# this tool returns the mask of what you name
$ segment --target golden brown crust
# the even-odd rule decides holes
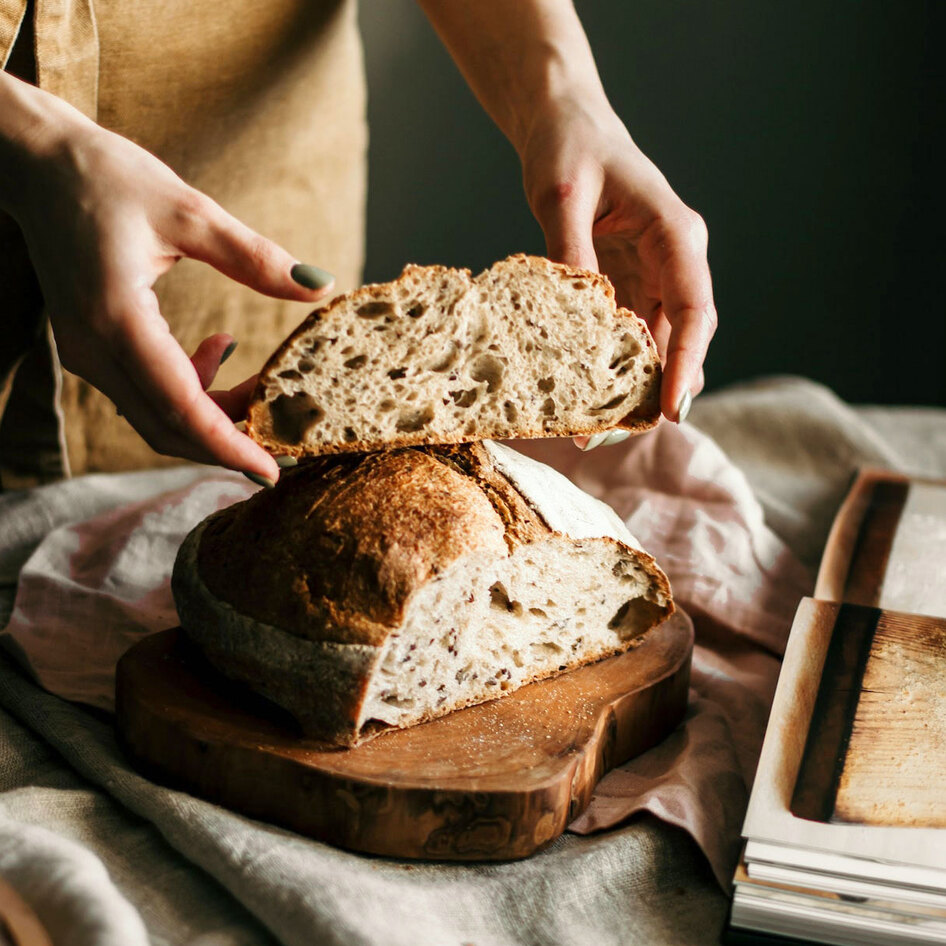
[[[474,480],[422,450],[402,450],[378,454],[350,454],[335,458],[317,458],[284,473],[275,489],[262,491],[214,521],[204,534],[199,554],[199,569],[209,589],[244,613],[302,637],[346,643],[378,645],[403,618],[405,604],[416,589],[459,558],[479,549],[503,551],[504,525]]]

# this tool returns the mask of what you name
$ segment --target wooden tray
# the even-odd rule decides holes
[[[410,729],[386,733],[355,749],[337,749],[300,737],[292,720],[278,708],[221,677],[196,653],[178,628],[152,635],[126,652],[117,669],[117,725],[120,742],[136,766],[150,777],[255,817],[280,824],[329,843],[359,851],[401,857],[452,860],[503,860],[525,857],[553,841],[586,806],[601,775],[661,741],[680,722],[686,707],[693,633],[689,618],[679,613],[642,637],[631,651]]]

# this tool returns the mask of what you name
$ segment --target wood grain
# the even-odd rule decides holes
[[[848,747],[837,791],[834,819],[838,821],[885,825],[946,827],[946,619],[883,611],[878,620],[862,681],[861,696],[853,719]]]
[[[826,657],[791,805],[794,815],[817,821],[913,827],[946,827],[946,642],[946,619],[844,604],[838,611]]]
[[[834,813],[838,786],[848,747],[852,723],[861,693],[861,683],[870,652],[874,633],[880,612],[876,609],[842,604],[836,616],[826,654],[790,809],[796,816],[818,821],[830,821]]]
[[[860,471],[836,516],[821,561],[815,592],[816,599],[877,607],[895,533],[909,490],[909,480],[904,476],[885,471],[867,469]]]
[[[302,738],[284,712],[217,675],[190,647],[178,629],[154,634],[131,649],[119,662],[117,676],[117,726],[121,744],[136,766],[151,777],[255,817],[273,821],[329,843],[360,851],[401,857],[453,860],[506,860],[527,856],[554,840],[586,806],[602,773],[655,745],[677,726],[685,711],[693,637],[690,620],[679,614],[645,634],[631,651],[410,729],[390,732],[354,749],[336,749]]]

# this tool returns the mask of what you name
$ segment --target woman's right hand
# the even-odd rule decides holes
[[[278,479],[278,467],[270,455],[235,428],[225,408],[234,416],[248,393],[248,385],[210,395],[205,391],[231,338],[215,334],[201,343],[192,362],[171,334],[152,287],[158,278],[184,256],[206,262],[230,277],[270,296],[312,303],[331,289],[331,276],[315,267],[296,265],[292,255],[239,222],[208,197],[188,185],[156,157],[125,138],[101,128],[60,99],[5,74],[0,74],[0,147],[0,203],[21,227],[39,280],[63,365],[105,393],[155,451]]]

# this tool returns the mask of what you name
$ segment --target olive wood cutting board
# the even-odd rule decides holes
[[[117,673],[117,725],[120,742],[136,766],[150,777],[241,812],[345,848],[389,856],[445,860],[504,860],[526,857],[554,840],[587,805],[601,775],[658,743],[678,725],[686,708],[693,633],[689,619],[680,612],[639,639],[630,651],[409,729],[387,732],[354,749],[339,749],[304,738],[284,711],[217,674],[191,646],[179,628],[156,633],[131,648],[119,662]]]

